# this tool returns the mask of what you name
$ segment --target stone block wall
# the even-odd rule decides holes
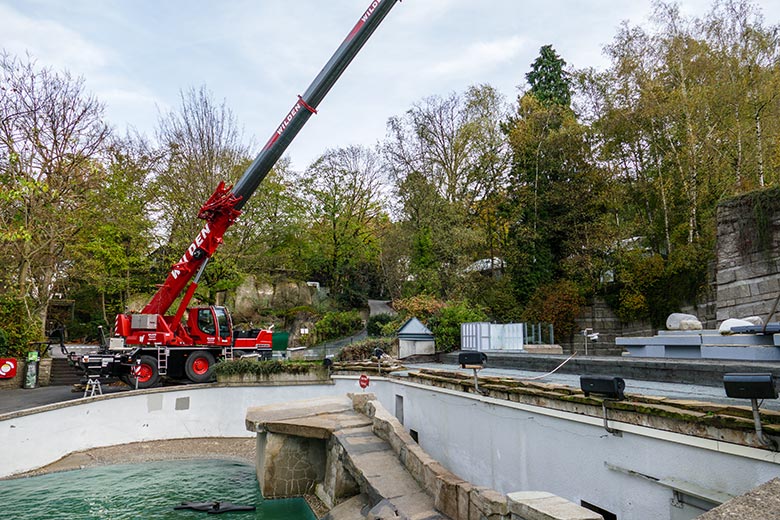
[[[649,323],[636,322],[628,323],[622,323],[617,316],[603,299],[595,298],[591,304],[582,307],[576,321],[578,331],[588,328],[600,334],[597,342],[588,342],[588,355],[606,355],[619,356],[622,352],[622,347],[616,346],[615,338],[631,336],[651,336],[656,332]],[[564,352],[570,354],[576,352],[583,355],[585,351],[585,337],[577,332],[572,338],[557,338],[557,342],[562,346]]]
[[[0,379],[0,390],[5,389],[10,389],[21,388],[23,383],[26,372],[26,361],[17,358],[17,371],[16,375],[12,378],[4,379]]]
[[[17,359],[17,373],[14,378],[6,379],[0,379],[0,390],[7,389],[13,389],[22,388],[26,374],[27,367],[27,363],[25,359]],[[44,358],[39,362],[38,382],[38,386],[48,386],[50,382],[51,372],[51,366],[52,362],[51,358]]]
[[[757,315],[765,319],[780,290],[780,189],[770,189],[747,194],[724,201],[718,207],[716,281],[717,285],[717,321]]]
[[[258,434],[257,451],[257,471],[258,483],[264,498],[284,498],[301,496],[313,493],[317,483],[322,481],[325,473],[326,461],[326,444],[324,440],[272,433]]]

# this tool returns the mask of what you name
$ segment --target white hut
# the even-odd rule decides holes
[[[397,334],[399,341],[399,358],[404,358],[415,355],[430,355],[435,353],[435,342],[433,333],[421,322],[416,318],[411,318],[400,328]]]

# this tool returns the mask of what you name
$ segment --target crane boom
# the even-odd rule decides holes
[[[304,93],[298,97],[292,108],[279,125],[256,158],[232,188],[221,183],[199,212],[199,217],[207,221],[179,261],[173,265],[164,283],[143,310],[144,314],[164,314],[182,293],[189,282],[193,281],[172,323],[177,324],[192,295],[205,265],[221,243],[224,233],[235,221],[243,207],[301,129],[316,110],[319,104],[381,22],[398,0],[373,0],[347,36]]]

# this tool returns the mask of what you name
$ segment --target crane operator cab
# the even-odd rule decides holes
[[[208,306],[210,307],[198,307],[189,309],[188,324],[189,333],[192,338],[197,344],[208,345],[229,345],[232,340],[232,325],[230,317],[227,311],[224,307]]]

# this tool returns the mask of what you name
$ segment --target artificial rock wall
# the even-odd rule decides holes
[[[724,201],[718,206],[716,279],[717,285],[717,320],[755,316],[766,318],[780,290],[780,195],[780,187],[747,194]],[[779,321],[776,315],[772,321]]]

